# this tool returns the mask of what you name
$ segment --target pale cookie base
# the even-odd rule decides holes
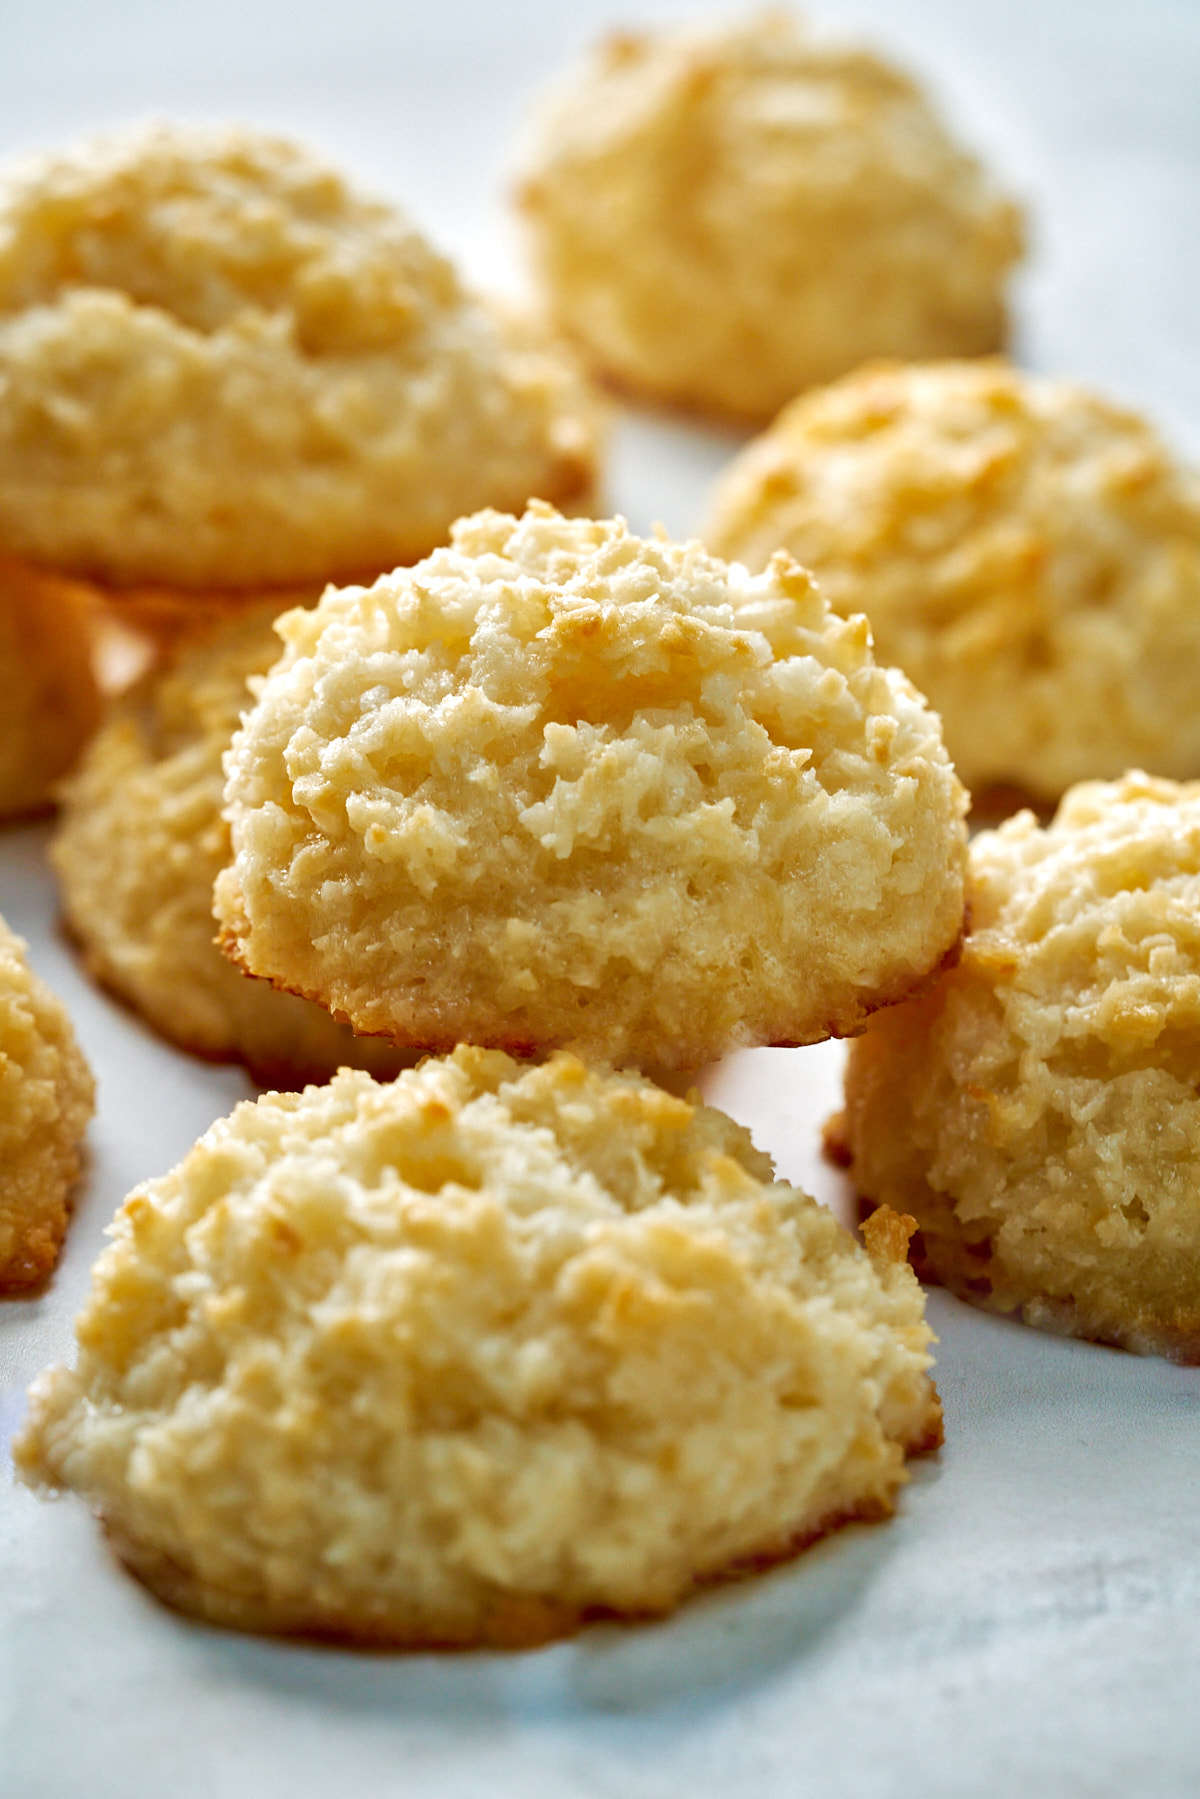
[[[348,1012],[332,1009],[316,994],[250,969],[239,945],[246,926],[235,870],[227,867],[217,879],[225,922],[217,928],[216,943],[229,962],[245,975],[282,995],[327,1011],[344,1027],[355,1030],[359,1041],[383,1038],[408,1058],[451,1053],[462,1039],[461,1034],[438,1035],[423,1026],[407,1027],[402,1017],[385,1031],[355,1021]],[[852,1002],[812,1026],[807,1035],[774,1038],[762,1048],[797,1049],[827,1041],[851,1039],[860,1034],[878,1011],[919,997],[961,958],[966,923],[934,969],[900,979],[867,999]],[[643,1074],[681,1094],[690,1084],[689,1076],[715,1059],[699,1044],[691,1052],[675,1043],[669,1047],[677,1059],[656,1063],[649,1054],[640,1064]],[[469,1034],[475,1047],[500,1051],[519,1059],[537,1059],[545,1047],[535,1039],[493,1030],[487,1021],[478,1021]]]
[[[464,1613],[459,1623],[442,1618],[435,1625],[424,1613],[400,1614],[367,1632],[349,1616],[339,1625],[325,1617],[313,1618],[302,1607],[286,1618],[262,1608],[256,1599],[200,1582],[172,1559],[123,1537],[119,1528],[100,1518],[107,1541],[122,1566],[161,1603],[178,1612],[216,1626],[255,1635],[272,1636],[359,1650],[528,1650],[571,1637],[595,1622],[643,1623],[663,1618],[699,1593],[760,1574],[787,1563],[844,1526],[884,1523],[896,1514],[895,1498],[880,1496],[836,1512],[812,1526],[700,1580],[665,1604],[625,1610],[599,1607],[580,1610],[529,1597],[519,1598],[497,1589],[494,1603],[481,1613]],[[932,1389],[926,1427],[903,1447],[910,1460],[934,1453],[944,1444],[943,1412],[936,1390]]]
[[[1168,1332],[1145,1322],[1117,1325],[1110,1316],[1078,1302],[1041,1297],[1022,1300],[1004,1290],[993,1289],[994,1268],[987,1247],[941,1230],[936,1236],[919,1228],[911,1236],[908,1252],[909,1263],[923,1284],[942,1287],[966,1303],[1002,1316],[1016,1317],[1029,1326],[1052,1334],[1086,1340],[1140,1355],[1156,1355],[1183,1365],[1200,1365],[1200,1305],[1193,1321],[1184,1321]],[[851,1172],[855,1160],[848,1138],[844,1111],[828,1118],[822,1132],[822,1148],[831,1165]],[[861,1193],[856,1196],[858,1214],[864,1230],[880,1214],[875,1202]],[[944,1226],[949,1220],[927,1188],[928,1216],[939,1212]]]
[[[313,607],[327,587],[371,583],[383,570],[332,571],[322,580],[287,586],[187,587],[148,582],[117,586],[78,576],[59,576],[14,559],[0,559],[0,580],[6,567],[21,571],[22,577],[51,589],[71,592],[88,601],[100,619],[139,636],[153,653],[165,653],[262,609],[278,615],[294,607]],[[566,516],[584,515],[594,508],[598,495],[594,465],[584,462],[562,464],[544,497],[557,504]],[[399,567],[416,562],[436,548],[438,541],[415,537],[393,561]]]

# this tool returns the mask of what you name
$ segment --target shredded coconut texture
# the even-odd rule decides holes
[[[137,1573],[166,1599],[225,1625],[395,1643],[535,1642],[595,1614],[666,1611],[699,1582],[789,1551],[845,1517],[886,1515],[904,1475],[904,1455],[940,1441],[940,1409],[928,1375],[930,1334],[896,1220],[870,1259],[823,1207],[772,1178],[770,1163],[723,1114],[665,1094],[638,1077],[595,1073],[568,1056],[528,1069],[499,1054],[464,1049],[382,1086],[358,1071],[296,1096],[269,1095],[214,1125],[175,1171],[136,1190],[118,1214],[77,1329],[77,1362],[40,1377],[15,1457],[27,1482],[81,1493]]]
[[[454,271],[392,206],[362,195],[299,145],[242,129],[154,125],[8,165],[0,179],[0,543],[13,552],[110,582],[232,588],[370,573],[428,552],[458,515],[484,504],[522,505],[533,494],[564,501],[590,487],[595,443],[594,410],[577,376],[559,351],[465,292]]]
[[[824,42],[782,12],[723,26],[613,36],[549,96],[530,133],[519,194],[552,313],[604,373],[635,391],[698,408],[764,420],[801,389],[842,374],[869,356],[973,355],[1001,348],[1006,333],[1005,280],[1023,245],[1020,212],[948,133],[918,86],[904,73],[858,46]]]
[[[1115,777],[1134,765],[1177,779],[1200,774],[1200,711],[1195,702],[1195,671],[1200,665],[1200,479],[1177,463],[1145,421],[1072,384],[1023,375],[1000,361],[873,367],[797,401],[733,463],[719,485],[706,539],[718,553],[760,568],[782,547],[813,571],[835,607],[867,612],[879,657],[902,666],[941,714],[948,749],[972,793],[1011,787],[1047,802],[1084,777]]]
[[[135,1007],[166,1038],[195,1053],[216,1059],[242,1059],[265,1085],[295,1085],[326,1077],[344,1063],[395,1073],[401,1056],[376,1039],[358,1039],[317,1005],[283,994],[237,970],[216,946],[212,901],[213,880],[229,858],[229,829],[221,816],[224,752],[250,698],[247,681],[267,669],[280,651],[270,612],[232,620],[180,649],[168,667],[151,674],[114,709],[62,791],[60,823],[52,848],[66,920],[94,977]]]
[[[1045,831],[1026,812],[971,845],[973,929],[959,964],[922,998],[876,1019],[850,1052],[844,1118],[834,1126],[863,1195],[916,1216],[927,1268],[966,1300],[1000,1311],[1018,1311],[1032,1324],[1196,1362],[1200,1348],[1200,784],[1177,785],[1138,773],[1110,783],[1074,787]]]
[[[53,1270],[67,1229],[71,1194],[79,1172],[81,1139],[93,1110],[94,1082],[62,1004],[27,966],[24,944],[0,918],[0,1293],[38,1287]]]
[[[216,883],[224,943],[250,971],[320,1000],[357,1027],[432,1050],[468,1041],[531,1053],[565,1045],[602,1060],[651,1068],[694,1067],[741,1043],[810,1041],[858,1028],[868,1010],[912,990],[956,944],[963,923],[964,794],[943,749],[937,720],[902,676],[874,665],[865,620],[835,617],[805,573],[785,557],[755,578],[691,545],[639,540],[619,521],[569,520],[536,505],[520,520],[489,512],[457,524],[449,548],[372,586],[328,592],[319,606],[279,620],[287,652],[265,680],[226,761],[234,862]]]

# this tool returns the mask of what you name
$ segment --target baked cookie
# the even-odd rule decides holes
[[[596,1613],[653,1614],[672,1608],[699,1583],[787,1555],[843,1520],[890,1514],[908,1455],[942,1438],[920,1290],[904,1259],[904,1224],[890,1219],[871,1259],[817,1202],[773,1179],[770,1163],[723,1114],[663,1093],[638,1076],[595,1073],[566,1055],[526,1068],[497,1053],[463,1048],[383,1086],[351,1070],[299,1096],[269,1095],[216,1123],[175,1171],[134,1191],[118,1214],[79,1326],[76,1364],[41,1376],[14,1457],[27,1483],[78,1491],[99,1514],[120,1556],[162,1599],[224,1626],[388,1644],[527,1644],[569,1631]]]
[[[51,853],[59,877],[63,916],[94,977],[130,1004],[163,1035],[187,1050],[218,1060],[242,1060],[265,1085],[297,1085],[325,1078],[344,1062],[394,1074],[404,1059],[381,1040],[358,1040],[323,1009],[246,978],[216,948],[212,883],[229,856],[228,828],[221,816],[224,752],[250,696],[247,679],[265,671],[281,651],[270,612],[256,611],[225,623],[177,653],[162,672],[151,674],[115,707],[61,792],[60,822]]]
[[[450,547],[367,588],[328,591],[318,607],[279,620],[287,652],[264,682],[225,763],[235,859],[215,888],[224,946],[251,972],[320,1001],[358,1028],[427,1050],[474,1042],[535,1055],[563,1045],[600,1060],[662,1070],[695,1067],[740,1044],[806,1042],[858,1029],[869,1010],[906,994],[955,948],[963,925],[964,795],[941,744],[938,722],[902,675],[873,664],[865,621],[836,618],[804,572],[783,556],[758,578],[714,560],[700,545],[638,540],[621,521],[568,520],[537,503],[520,519],[487,512],[456,524]]]
[[[1028,812],[975,839],[971,851],[973,928],[959,964],[918,1000],[879,1016],[850,1050],[844,1117],[831,1128],[864,1197],[915,1215],[925,1268],[963,1298],[996,1311],[1017,1311],[1031,1324],[1193,1362],[1200,1361],[1200,783],[1181,786],[1133,773],[1114,783],[1074,787],[1045,831]]]
[[[20,1292],[40,1286],[54,1269],[67,1228],[71,1195],[80,1169],[82,1136],[93,1110],[94,1082],[62,1004],[27,966],[24,944],[0,918],[0,1293]]]
[[[1012,788],[1041,804],[1085,776],[1114,776],[1137,764],[1176,778],[1200,773],[1200,716],[1194,693],[1200,662],[1200,481],[1177,463],[1142,419],[1068,383],[1021,374],[1000,361],[871,367],[796,402],[734,461],[718,488],[707,540],[721,554],[759,568],[782,546],[815,573],[835,608],[867,611],[879,658],[902,666],[941,714],[948,750],[974,795]]]
[[[318,591],[328,578],[374,573],[428,552],[459,514],[483,504],[521,505],[533,494],[568,500],[590,489],[596,443],[594,407],[574,370],[557,349],[466,291],[454,270],[393,207],[361,194],[300,146],[245,129],[155,125],[9,165],[0,181],[0,547],[14,556],[94,578],[113,602],[157,628],[183,607],[199,613],[276,588]]]
[[[37,812],[50,805],[57,780],[71,767],[100,718],[101,698],[93,656],[93,612],[87,592],[77,584],[49,576],[0,556],[0,820]]]
[[[531,133],[519,192],[551,314],[604,374],[635,393],[723,415],[764,421],[800,389],[838,376],[870,356],[974,355],[1001,348],[1006,335],[1005,282],[1022,249],[1021,214],[945,128],[914,81],[864,48],[825,42],[785,13],[771,11],[735,24],[612,36],[549,97]]]

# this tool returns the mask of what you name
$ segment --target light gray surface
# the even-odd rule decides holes
[[[171,1795],[176,1799],[419,1791],[444,1796],[906,1795],[1192,1796],[1200,1790],[1200,1373],[1043,1337],[932,1295],[948,1446],[920,1468],[893,1524],[842,1533],[785,1569],[705,1598],[663,1626],[591,1631],[576,1642],[525,1656],[367,1658],[239,1640],[174,1619],[113,1568],[88,1518],[0,1483],[0,1794],[5,1799]],[[826,17],[862,23],[936,79],[961,124],[1025,192],[1035,212],[1036,259],[1021,288],[1021,347],[1030,362],[1096,380],[1153,412],[1180,445],[1200,450],[1200,5],[906,2],[829,8]],[[305,133],[402,199],[479,272],[510,277],[500,169],[522,97],[603,19],[633,16],[595,0],[572,6],[246,4],[222,0],[198,7],[11,1],[0,10],[0,152],[151,111],[254,118]],[[0,909],[32,941],[34,962],[66,999],[101,1080],[90,1173],[61,1271],[44,1299],[0,1308],[0,1409],[6,1437],[19,1418],[29,1375],[62,1352],[106,1219],[132,1183],[166,1168],[246,1088],[239,1075],[174,1056],[90,988],[55,935],[42,828],[0,836]],[[846,1194],[817,1157],[817,1126],[836,1098],[839,1050],[741,1056],[710,1076],[709,1094],[749,1123],[786,1172],[840,1206]],[[611,497],[637,523],[693,528],[730,438],[628,417],[617,432]]]

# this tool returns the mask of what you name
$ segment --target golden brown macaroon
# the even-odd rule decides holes
[[[955,948],[963,923],[964,795],[945,754],[937,721],[901,674],[874,665],[864,621],[834,616],[806,574],[784,557],[758,578],[715,560],[699,545],[637,539],[621,521],[568,520],[538,504],[519,519],[486,512],[456,525],[450,547],[369,587],[328,591],[318,608],[279,620],[286,653],[264,682],[226,761],[234,859],[215,889],[223,942],[246,968],[412,1048],[448,1049],[461,1040],[533,1054],[567,1046],[595,1059],[656,1069],[693,1068],[740,1044],[806,1042],[857,1029],[870,1009],[906,994]]]
[[[904,1259],[902,1221],[884,1223],[869,1256],[819,1204],[772,1178],[771,1164],[722,1113],[665,1094],[638,1076],[595,1072],[566,1055],[526,1068],[497,1053],[464,1048],[382,1086],[356,1071],[295,1096],[270,1095],[216,1123],[173,1172],[134,1191],[119,1213],[80,1321],[76,1362],[41,1376],[14,1456],[25,1481],[85,1497],[130,1568],[166,1601],[224,1626],[388,1645],[530,1644],[571,1630],[593,1615],[666,1612],[701,1583],[784,1556],[846,1519],[890,1514],[908,1455],[937,1446],[942,1433],[920,1290]]]
[[[451,265],[391,206],[362,194],[301,146],[247,129],[152,125],[11,164],[0,174],[0,550],[35,564],[88,577],[126,614],[156,629],[280,589],[279,605],[317,592],[329,577],[357,578],[421,556],[444,538],[454,517],[481,504],[521,505],[534,493],[567,501],[591,488],[596,439],[594,407],[570,364],[551,344],[466,291]]]
[[[851,1048],[846,1077],[846,1110],[831,1132],[865,1198],[912,1213],[920,1227],[920,1265],[970,1303],[1021,1315],[1031,1324],[1193,1362],[1200,1361],[1200,783],[1182,786],[1134,773],[1113,784],[1090,783],[1071,789],[1047,830],[1026,812],[971,844],[972,929],[959,964],[918,1000],[879,1016]]]
[[[1022,248],[1021,214],[945,128],[916,82],[865,48],[824,41],[784,12],[766,12],[735,23],[612,36],[546,99],[525,154],[520,199],[551,314],[603,373],[632,392],[722,415],[763,422],[798,391],[846,372],[869,356],[973,355],[998,350],[1006,337],[1005,281]]]
[[[94,1082],[62,1004],[28,967],[24,944],[0,918],[0,1295],[39,1287],[54,1269],[67,1228],[72,1192],[79,1174],[83,1133],[93,1110]]]
[[[268,669],[280,651],[271,613],[258,611],[222,624],[178,651],[164,670],[152,673],[114,708],[61,793],[61,817],[52,849],[65,920],[93,975],[175,1044],[211,1059],[243,1061],[264,1085],[294,1085],[325,1078],[345,1062],[394,1074],[404,1059],[382,1041],[357,1039],[323,1009],[245,977],[216,948],[212,882],[229,857],[229,832],[221,814],[224,752],[249,698],[248,679]]]
[[[797,401],[733,462],[719,484],[706,540],[721,554],[760,568],[782,547],[813,571],[836,608],[866,611],[879,657],[903,667],[941,715],[948,749],[971,792],[989,801],[1008,789],[1044,805],[1082,777],[1112,777],[1135,765],[1178,779],[1200,773],[1200,711],[1194,700],[1200,661],[1200,480],[1177,462],[1142,419],[1066,382],[1025,375],[998,361],[871,367]]]
[[[76,583],[49,576],[0,556],[0,821],[40,811],[50,805],[57,781],[72,765],[100,719],[101,698],[94,661],[93,609],[87,591]]]

